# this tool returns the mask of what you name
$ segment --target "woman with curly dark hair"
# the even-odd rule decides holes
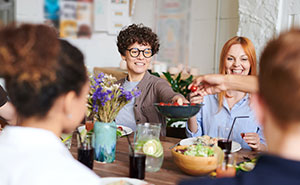
[[[76,48],[67,42],[56,38],[56,33],[50,28],[44,25],[32,25],[26,24],[19,27],[10,26],[0,30],[0,65],[1,67],[0,76],[5,79],[6,88],[11,101],[16,110],[18,117],[18,121],[17,126],[6,126],[0,136],[0,152],[1,156],[0,161],[0,185],[17,185],[21,184],[26,185],[57,184],[100,184],[100,180],[98,176],[89,169],[74,159],[59,137],[63,133],[70,133],[79,125],[85,114],[86,108],[86,99],[89,89],[87,74],[84,64],[84,59],[82,53]]]
[[[120,32],[117,38],[117,42],[118,50],[123,60],[127,62],[128,76],[117,83],[121,83],[125,90],[130,90],[136,87],[141,91],[141,95],[135,99],[134,99],[123,108],[120,111],[116,119],[116,123],[122,125],[127,126],[135,130],[136,128],[136,124],[148,122],[151,123],[162,123],[161,135],[166,135],[166,128],[165,119],[155,108],[153,104],[157,102],[181,102],[186,101],[182,95],[174,92],[166,80],[160,78],[152,75],[147,71],[152,58],[159,50],[159,41],[157,35],[148,27],[144,26],[141,24],[133,24],[120,31]]]

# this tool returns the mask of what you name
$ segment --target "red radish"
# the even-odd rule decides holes
[[[120,126],[118,126],[118,129],[121,131],[123,131],[123,128]]]
[[[241,133],[241,137],[244,138],[245,137],[245,133]]]

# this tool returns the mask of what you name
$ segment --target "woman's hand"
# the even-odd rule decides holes
[[[209,74],[201,76],[200,76],[195,79],[188,87],[190,90],[192,86],[196,86],[198,91],[203,89],[206,94],[206,95],[219,93],[223,91],[231,90],[235,90],[239,91],[246,92],[254,93],[258,91],[258,83],[257,76],[249,75],[232,75],[213,74]]]
[[[256,133],[245,133],[241,135],[243,136],[242,137],[247,144],[253,149],[251,150],[258,151],[262,151],[266,150],[266,146],[264,144],[260,143],[260,138],[258,134]]]
[[[180,105],[183,105],[183,103],[189,103],[189,101],[182,96],[178,95],[175,95],[172,99],[172,103],[177,102],[179,106]]]
[[[194,92],[201,91],[202,89],[202,93],[206,93],[203,95],[214,94],[227,90],[226,86],[225,85],[225,75],[217,74],[207,74],[209,75],[205,75],[197,77],[189,86],[188,88],[190,89],[193,87],[197,87],[197,91]]]
[[[198,90],[194,92],[192,92],[189,94],[190,102],[191,103],[193,103],[198,104],[203,102],[203,98],[205,93],[204,94],[203,90]]]

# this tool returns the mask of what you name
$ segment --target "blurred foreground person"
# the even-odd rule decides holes
[[[0,84],[0,120],[1,118],[4,122],[4,123],[6,122],[12,125],[15,125],[17,120],[17,119],[14,108],[11,103],[11,102],[8,101],[7,94]],[[1,124],[0,127],[1,129]]]
[[[16,110],[19,120],[18,126],[6,126],[0,136],[0,185],[63,185],[70,184],[74,185],[93,184],[100,184],[100,178],[93,172],[72,157],[69,151],[61,141],[59,137],[62,133],[69,133],[75,129],[83,118],[86,108],[86,97],[89,90],[89,85],[82,53],[68,42],[56,39],[56,34],[53,30],[43,25],[23,25],[19,27],[11,26],[0,30],[0,60],[1,70],[0,74],[5,80],[7,92]]]
[[[187,184],[191,185],[196,184],[202,184],[209,185],[216,184],[220,185],[225,184],[236,185],[273,184],[271,185],[294,184],[300,184],[300,149],[299,145],[300,137],[300,47],[300,30],[293,30],[282,34],[276,39],[270,41],[264,50],[261,57],[259,77],[258,78],[258,92],[252,97],[255,111],[258,119],[264,128],[264,133],[268,147],[268,153],[261,156],[258,160],[255,168],[250,172],[238,174],[235,178],[207,179],[195,179],[183,181],[179,184]],[[195,81],[194,85],[198,85],[202,81],[206,86],[202,90],[205,94],[219,91],[219,88],[249,91],[254,91],[257,87],[257,83],[254,76],[244,77],[230,76],[232,84],[228,83],[225,76],[218,76],[210,75],[205,78],[201,77]],[[236,84],[244,84],[239,86]]]

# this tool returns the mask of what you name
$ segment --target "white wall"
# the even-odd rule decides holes
[[[233,36],[236,35],[238,22],[238,0],[192,0],[190,22],[190,39],[189,46],[190,50],[189,55],[189,66],[198,68],[201,74],[217,72],[217,68],[219,61],[219,52],[225,42],[226,41]],[[95,66],[106,67],[110,66],[117,67],[121,59],[117,50],[116,43],[116,36],[103,33],[94,33],[93,37],[89,40],[83,39],[67,39],[80,48],[86,56],[86,63],[91,68]],[[16,7],[16,15],[17,21],[26,22],[42,23],[44,19],[43,16],[43,0],[17,0]],[[137,23],[141,23],[154,29],[155,27],[155,1],[143,0],[136,0],[132,22]],[[219,15],[217,5],[219,5]],[[218,23],[217,16],[220,18]],[[217,28],[220,31],[217,33]]]
[[[219,59],[219,55],[224,44],[227,40],[236,35],[237,31],[238,21],[238,0],[193,0],[192,3],[191,17],[190,54],[190,66],[193,67],[199,68],[200,75],[201,74],[218,72]]]
[[[246,36],[254,43],[258,57],[259,57],[262,50],[268,40],[274,36],[278,31],[278,26],[277,26],[280,22],[280,13],[282,9],[282,0],[263,0],[265,1],[257,0],[239,0],[239,12],[240,16],[238,34],[242,36]]]
[[[251,39],[255,45],[258,57],[260,56],[263,49],[267,42],[272,38],[277,35],[281,32],[287,30],[293,26],[300,27],[300,0],[244,0],[239,0],[239,12],[240,16],[238,32],[239,35],[243,35]]]
[[[280,21],[279,29],[280,31],[284,31],[294,26],[299,28],[300,26],[300,1],[298,0],[285,0],[282,4],[281,23]]]
[[[198,68],[198,72],[201,74],[217,72],[218,71],[219,57],[219,53],[224,43],[230,38],[236,35],[238,26],[238,0],[192,0],[191,3],[190,19],[189,52],[189,66],[193,68]],[[133,17],[133,22],[138,23],[142,23],[152,28],[155,28],[155,1],[143,0],[138,0],[136,3],[135,13]],[[219,18],[219,23],[216,19]],[[219,8],[219,15],[218,12],[218,6]],[[217,28],[219,31],[217,34]]]

